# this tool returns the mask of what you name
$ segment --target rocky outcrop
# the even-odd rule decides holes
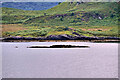
[[[101,20],[107,17],[107,15],[105,15],[97,13],[84,13],[83,17],[87,17],[85,18],[88,19],[91,17],[95,18],[93,19],[97,19]]]
[[[65,34],[61,35],[50,35],[46,37],[40,37],[36,38],[28,37],[12,37],[1,39],[4,40],[90,40],[88,41],[95,40],[120,40],[120,38],[114,37],[89,37],[77,35],[78,36],[73,36]],[[75,32],[74,34],[76,34]]]

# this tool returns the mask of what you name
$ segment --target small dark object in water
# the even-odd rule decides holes
[[[18,46],[14,47],[17,48],[18,48]]]
[[[89,48],[89,46],[81,46],[69,45],[54,45],[50,46],[36,46],[26,47],[29,48]]]

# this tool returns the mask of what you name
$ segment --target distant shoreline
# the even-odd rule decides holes
[[[0,42],[99,42],[97,43],[102,42],[106,42],[115,43],[117,43],[115,42],[120,43],[120,40],[91,40],[93,41],[85,40],[3,40]]]
[[[74,38],[72,39],[64,37],[64,38],[48,37],[50,38],[33,38],[19,37],[10,37],[8,38],[1,38],[0,41],[3,42],[120,42],[120,38],[112,37],[77,37],[75,40]]]

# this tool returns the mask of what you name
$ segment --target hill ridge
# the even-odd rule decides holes
[[[95,3],[91,2],[87,2],[79,3],[79,4],[76,2],[65,2],[61,3],[58,3],[60,4],[56,6],[47,10],[39,11],[30,11],[11,9],[7,8],[10,10],[5,10],[5,8],[3,8],[2,23],[5,24],[21,24],[26,28],[29,30],[25,30],[16,32],[10,32],[4,33],[4,36],[21,36],[28,37],[26,36],[37,37],[43,36],[45,37],[51,35],[58,35],[67,34],[73,36],[77,36],[75,35],[78,34],[80,35],[89,37],[90,36],[99,36],[97,37],[104,36],[113,36],[117,37],[119,36],[118,31],[118,26],[119,12],[118,5],[120,5],[116,2],[99,2]],[[76,34],[72,34],[75,33],[76,33]]]

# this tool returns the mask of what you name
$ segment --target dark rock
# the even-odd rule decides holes
[[[67,34],[57,35],[50,35],[46,37],[40,37],[36,38],[28,37],[12,37],[1,39],[4,40],[91,40],[89,41],[94,40],[120,40],[120,38],[116,37],[90,37],[82,36],[75,32],[72,33],[77,35],[76,36],[72,36]]]
[[[82,36],[76,32],[71,33],[79,36]]]

